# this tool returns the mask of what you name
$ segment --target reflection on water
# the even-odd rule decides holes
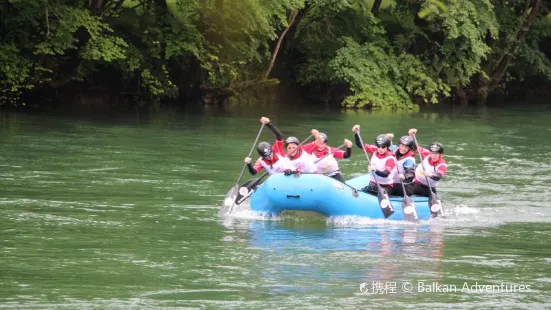
[[[358,292],[360,283],[385,282],[424,279],[438,280],[442,278],[440,267],[444,249],[444,237],[441,224],[437,223],[426,225],[377,225],[365,227],[327,227],[327,223],[320,221],[248,221],[225,219],[226,241],[245,242],[248,249],[253,249],[257,258],[252,263],[251,270],[263,279],[263,286],[267,293],[287,291],[315,292],[330,295],[353,294]],[[317,283],[314,288],[307,283]]]
[[[227,218],[223,220],[227,245],[223,253],[247,264],[247,276],[255,280],[249,283],[257,295],[274,297],[265,299],[265,305],[276,305],[297,306],[308,300],[310,305],[323,308],[331,306],[360,306],[365,303],[375,306],[384,301],[389,306],[401,308],[412,304],[445,306],[449,302],[463,304],[457,308],[469,308],[480,301],[488,307],[503,307],[507,305],[526,303],[531,307],[541,307],[548,302],[545,292],[551,288],[544,273],[536,271],[551,259],[529,251],[539,246],[534,244],[539,238],[506,237],[498,226],[483,228],[466,226],[461,222],[436,221],[417,225],[408,223],[381,223],[377,221],[360,225],[343,227],[324,220],[308,218],[304,219],[250,220]],[[463,285],[488,285],[501,286],[521,285],[533,287],[530,292],[495,291],[492,295],[474,293],[468,290],[462,290]],[[529,268],[536,278],[511,275],[511,268]],[[507,249],[499,247],[508,239],[514,248]],[[444,285],[458,288],[454,291],[440,291]],[[509,227],[514,231],[523,231],[525,228]],[[304,296],[317,296],[310,299]]]

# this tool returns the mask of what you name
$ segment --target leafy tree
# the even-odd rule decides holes
[[[544,23],[545,17],[541,10],[541,0],[480,0],[474,1],[450,0],[445,2],[433,1],[425,1],[423,11],[432,31],[431,38],[435,38],[434,34],[440,31],[445,33],[445,39],[438,38],[433,42],[431,51],[437,51],[437,68],[442,68],[443,79],[455,89],[461,102],[465,104],[471,100],[479,104],[485,104],[489,94],[516,78],[511,75],[505,80],[507,72],[522,79],[525,74],[538,74],[549,77],[549,61],[539,48],[538,43],[541,38],[549,36],[549,24]]]
[[[519,82],[541,77],[549,81],[551,74],[549,56],[551,52],[551,4],[537,0],[264,0],[5,0],[0,3],[0,101],[15,101],[21,94],[43,91],[50,93],[73,93],[92,88],[101,92],[130,94],[152,100],[200,93],[223,98],[249,87],[261,84],[277,84],[277,80],[271,78],[275,67],[290,71],[291,79],[306,89],[324,92],[338,99],[348,108],[409,109],[417,105],[441,102],[453,93],[464,103],[473,100],[483,104],[491,93],[507,90]]]
[[[399,37],[387,32],[384,22],[371,13],[376,10],[360,1],[328,7],[321,6],[304,19],[305,25],[299,31],[300,42],[298,47],[304,58],[299,66],[298,81],[304,84],[320,83],[349,85],[350,94],[342,101],[345,107],[359,108],[363,107],[378,108],[413,108],[415,101],[436,103],[441,95],[445,96],[449,95],[449,87],[441,80],[417,57],[409,53]]]

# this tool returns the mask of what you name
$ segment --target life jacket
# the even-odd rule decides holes
[[[415,181],[422,184],[426,186],[435,187],[439,184],[439,181],[436,181],[429,177],[419,176],[417,175],[425,169],[430,172],[437,173],[441,166],[447,167],[446,162],[442,159],[441,159],[435,163],[431,163],[429,155],[423,160],[422,164],[418,165],[416,168]],[[428,179],[428,184],[427,182]]]
[[[391,160],[396,162],[394,155],[390,152],[388,152],[381,157],[377,152],[372,154],[371,161],[371,165],[377,169],[381,171],[385,170],[387,160]],[[372,173],[372,178],[375,177],[375,179],[379,184],[386,185],[392,185],[394,182],[394,177],[397,173],[396,164],[395,167],[391,170],[389,175],[386,177],[382,177],[376,174],[377,173]],[[373,184],[376,181],[372,180]]]
[[[312,150],[312,154],[315,158],[315,162],[318,173],[321,173],[328,176],[332,176],[340,172],[338,163],[333,154],[336,149],[327,146],[325,149],[320,151],[317,147]],[[325,158],[319,160],[319,158],[325,157]],[[324,156],[330,152],[331,154]]]
[[[288,163],[288,159],[285,157],[281,157],[276,153],[272,153],[273,159],[271,160],[266,159],[262,158],[259,159],[259,162],[262,166],[270,175],[283,172],[289,165]]]
[[[306,152],[299,148],[296,154],[292,157],[286,156],[290,165],[287,168],[295,171],[299,171],[305,173],[317,173],[316,165],[314,163],[314,157]]]

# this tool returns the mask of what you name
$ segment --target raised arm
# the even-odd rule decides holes
[[[351,146],[352,148],[352,142],[350,140],[346,139],[344,139],[344,143],[346,148],[345,152],[343,156],[343,158],[350,158],[352,151]]]
[[[365,148],[363,147],[365,146],[361,143],[359,134],[360,126],[361,125],[354,125],[352,128],[352,130],[354,134],[355,142],[356,146],[360,148],[361,149]]]
[[[276,140],[280,141],[283,140],[283,135],[277,127],[271,123],[269,118],[263,117],[260,120],[260,122],[270,129],[276,136]]]

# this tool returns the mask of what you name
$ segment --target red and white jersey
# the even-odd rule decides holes
[[[344,158],[345,152],[336,148],[324,146],[322,149],[314,142],[312,142],[302,147],[303,149],[314,157],[316,166],[318,172],[326,175],[331,176],[339,172],[339,168],[338,163],[335,158]],[[320,161],[319,158],[324,158]],[[331,154],[326,156],[329,152]]]
[[[276,173],[283,172],[284,168],[289,165],[285,163],[288,161],[285,155],[283,145],[283,140],[276,140],[272,146],[272,152],[273,156],[271,160],[260,157],[255,163],[253,167],[258,173],[264,168],[270,175]]]
[[[375,183],[374,177],[379,184],[386,185],[392,185],[394,182],[394,177],[397,173],[396,160],[393,154],[389,151],[383,154],[379,154],[375,145],[365,144],[364,148],[367,152],[372,154],[371,161],[371,165],[380,171],[388,170],[391,173],[386,177],[382,177],[376,174],[377,173],[372,173],[371,178],[371,183]]]
[[[272,146],[272,151],[277,154],[283,156],[281,157],[285,157],[285,150],[283,140],[276,140]]]
[[[317,173],[317,169],[314,163],[314,156],[311,155],[299,148],[297,152],[296,156],[292,157],[287,156],[289,163],[288,169],[294,170],[295,171],[299,171],[303,173]]]
[[[333,155],[336,158],[343,159],[346,152],[342,150],[333,147],[325,146],[324,145],[321,149],[314,141],[303,146],[302,145],[302,149],[318,158],[320,158],[327,154],[330,151]]]
[[[274,152],[273,155],[272,160],[262,158],[262,157],[257,160],[254,165],[253,168],[258,172],[264,168],[270,175],[277,173],[281,173],[289,166],[287,158],[279,155]]]
[[[426,186],[435,187],[440,183],[434,180],[429,177],[425,177],[419,174],[426,169],[426,170],[434,174],[438,174],[443,178],[447,171],[447,165],[444,159],[440,158],[437,162],[433,162],[430,157],[430,151],[423,148],[418,149],[424,157],[422,164],[418,165],[416,169],[416,172],[414,181],[422,184]]]

